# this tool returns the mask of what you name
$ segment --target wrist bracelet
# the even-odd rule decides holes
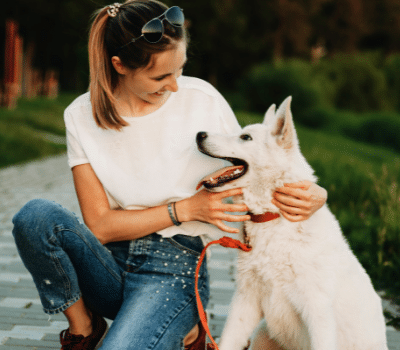
[[[178,223],[181,224],[181,223],[178,218],[176,210],[176,202],[173,202],[172,205],[174,212],[175,218]]]
[[[168,209],[169,215],[174,225],[179,226],[181,225],[181,222],[177,221],[174,215],[173,211],[172,206],[174,203],[169,203],[167,207]]]

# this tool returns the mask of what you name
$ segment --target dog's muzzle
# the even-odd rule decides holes
[[[214,154],[208,151],[205,145],[205,142],[208,137],[207,132],[198,132],[196,139],[197,145],[200,152],[214,158],[227,160],[233,164],[233,166],[229,166],[219,170],[203,178],[198,184],[196,189],[199,189],[203,184],[205,188],[210,189],[221,186],[226,183],[237,179],[242,176],[247,172],[248,168],[248,164],[243,160],[236,158],[219,155]]]

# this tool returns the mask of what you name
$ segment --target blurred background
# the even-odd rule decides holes
[[[376,288],[385,291],[392,299],[400,296],[400,145],[400,0],[175,0],[166,0],[168,6],[177,5],[184,9],[190,32],[189,62],[184,74],[200,77],[215,85],[228,100],[242,125],[258,122],[271,103],[279,104],[288,94],[293,96],[293,111],[303,153],[316,171],[320,185],[328,190],[328,204],[338,219],[352,248],[372,278]],[[87,90],[88,82],[87,42],[90,18],[93,11],[110,3],[102,0],[12,0],[1,5],[0,22],[0,168],[53,154],[65,152],[65,131],[62,117],[64,108],[77,96]]]

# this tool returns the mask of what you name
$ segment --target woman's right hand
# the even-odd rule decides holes
[[[194,221],[199,221],[212,224],[224,231],[231,233],[238,233],[239,229],[228,226],[222,221],[233,222],[240,222],[250,220],[250,215],[235,215],[225,213],[227,212],[248,212],[248,207],[244,204],[234,204],[224,203],[222,199],[229,197],[242,194],[242,189],[238,188],[220,192],[210,192],[205,189],[201,190],[191,197],[180,201],[176,203],[176,209],[178,218],[181,222]]]

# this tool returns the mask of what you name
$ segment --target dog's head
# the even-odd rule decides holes
[[[242,129],[240,134],[230,135],[201,132],[197,134],[197,140],[198,149],[203,153],[212,157],[228,160],[232,165],[202,179],[198,187],[202,185],[209,190],[217,192],[233,188],[252,186],[258,188],[268,186],[272,188],[282,186],[284,182],[291,182],[303,180],[316,181],[311,168],[300,153],[297,136],[293,121],[290,106],[292,97],[288,97],[280,106],[275,114],[275,105],[271,106],[266,113],[262,124],[249,125]]]

